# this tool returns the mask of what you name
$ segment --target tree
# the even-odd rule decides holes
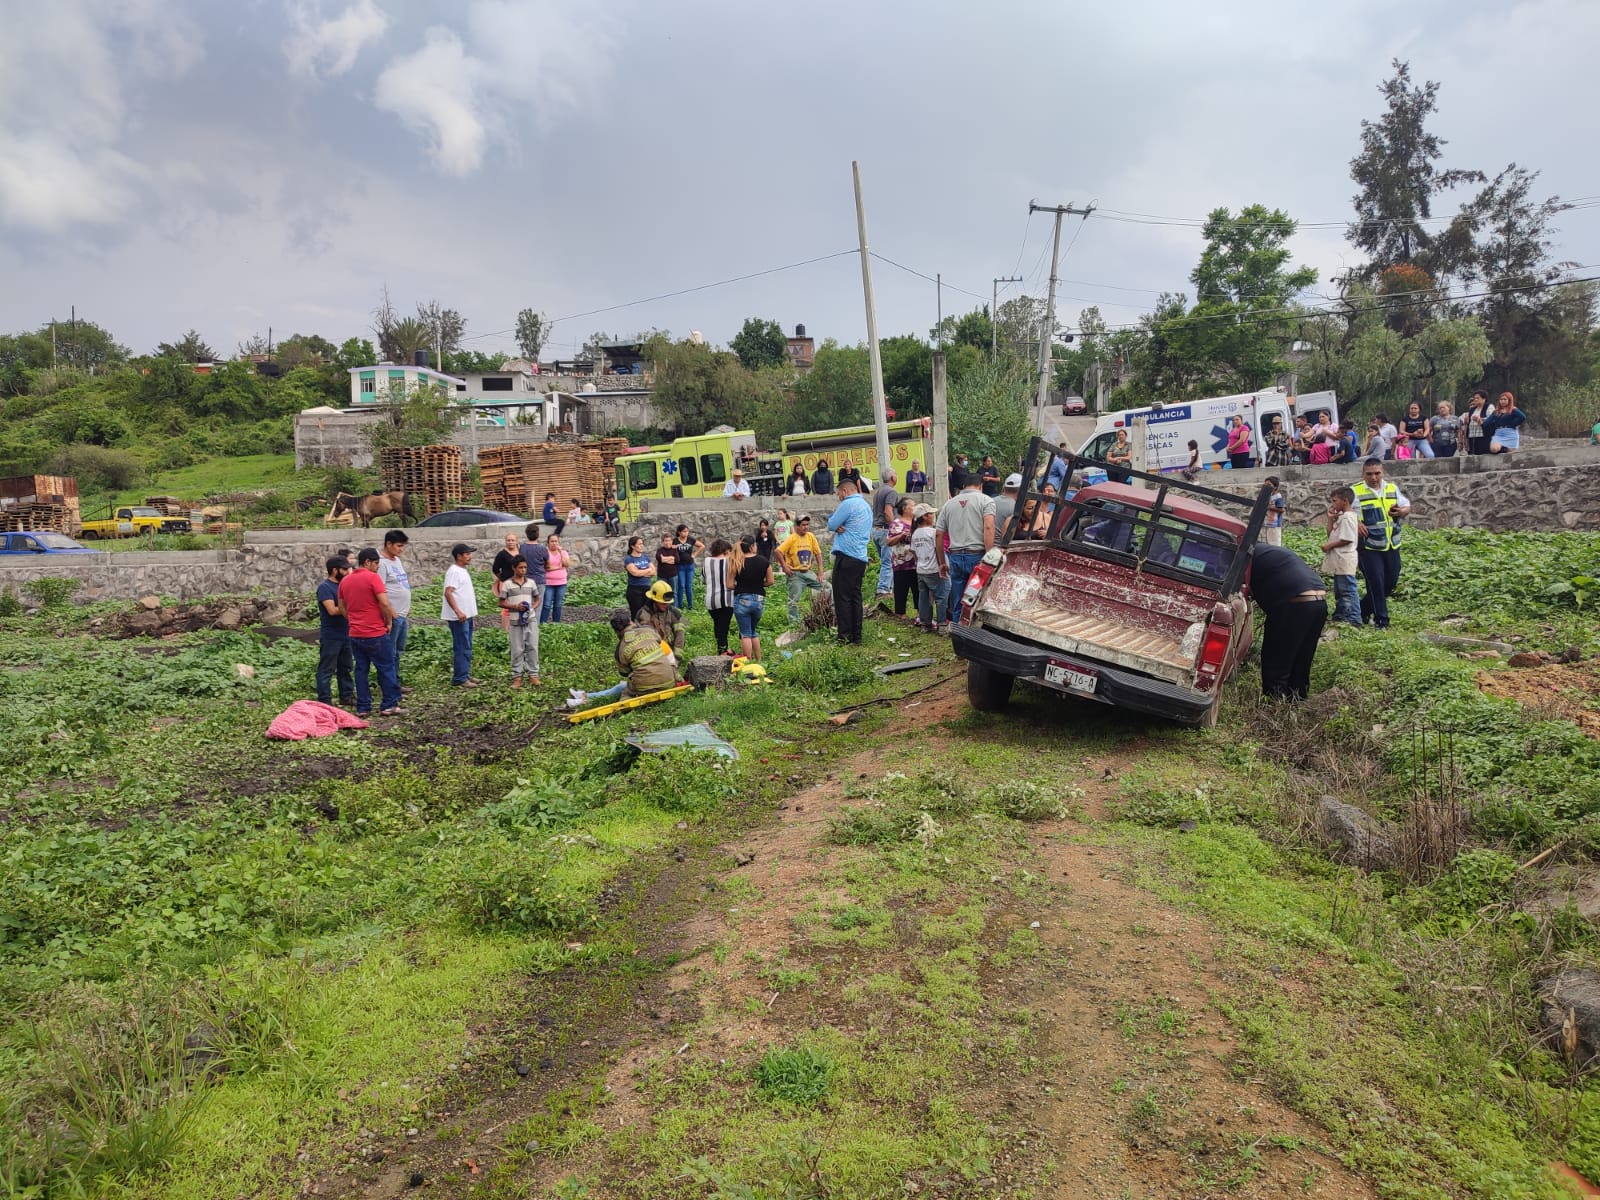
[[[291,369],[298,366],[318,366],[333,363],[338,352],[332,343],[319,335],[303,335],[297,333],[283,340],[276,349],[276,358],[284,366]]]
[[[265,335],[257,333],[243,339],[237,344],[235,358],[240,359],[257,356],[266,356],[269,351],[269,342]]]
[[[182,362],[195,363],[216,361],[216,354],[204,341],[195,329],[190,329],[176,344],[160,342],[153,356],[175,358]]]
[[[729,344],[731,349],[747,369],[756,370],[766,367],[777,367],[787,361],[787,341],[778,323],[774,320],[766,320],[752,317],[745,320],[740,332],[732,338]]]
[[[436,368],[444,356],[458,350],[466,327],[465,319],[456,310],[442,307],[436,299],[417,305],[417,320],[425,326],[428,332],[428,348],[435,350],[439,361],[435,362]]]
[[[951,384],[949,411],[949,445],[952,453],[965,452],[976,462],[984,455],[992,455],[1004,471],[1022,458],[1031,436],[1030,405],[1035,395],[1036,376],[1027,363],[1015,358],[1002,358],[982,363]]]
[[[738,428],[749,427],[759,409],[772,405],[777,386],[771,374],[751,372],[742,365],[735,354],[685,339],[675,342],[660,334],[645,343],[645,356],[655,362],[653,402],[680,436],[700,434],[721,423]]]
[[[1285,367],[1280,352],[1290,337],[1296,294],[1317,280],[1316,270],[1306,267],[1288,269],[1290,254],[1286,244],[1297,226],[1283,212],[1252,204],[1235,217],[1225,208],[1214,209],[1202,230],[1207,244],[1191,277],[1198,291],[1194,308],[1182,312],[1182,297],[1162,297],[1151,325],[1151,387],[1163,385],[1182,395],[1199,386],[1245,390],[1265,385]]]
[[[434,331],[423,321],[417,318],[401,318],[388,331],[389,344],[394,354],[388,361],[409,364],[413,362],[418,351],[431,351],[434,344]]]
[[[999,341],[1002,351],[1008,347],[1025,355],[1036,352],[1047,302],[1042,298],[1019,296],[1000,304],[995,317],[999,327]]]
[[[377,363],[377,354],[371,342],[366,339],[351,337],[341,344],[334,358],[334,365],[343,370],[360,367],[370,367]]]
[[[1433,197],[1462,183],[1483,180],[1481,172],[1438,167],[1445,141],[1426,130],[1426,121],[1437,109],[1438,82],[1428,81],[1413,87],[1408,63],[1394,59],[1394,75],[1378,88],[1388,102],[1386,112],[1375,121],[1361,120],[1361,151],[1350,163],[1352,177],[1359,189],[1352,202],[1358,219],[1348,227],[1347,238],[1372,258],[1361,274],[1372,280],[1384,268],[1403,262],[1420,265],[1436,278],[1452,275],[1460,267],[1465,248],[1458,230],[1449,230],[1437,240],[1423,223],[1432,216]]]
[[[949,350],[955,346],[970,346],[987,353],[991,350],[993,325],[987,304],[960,316],[946,316],[941,323],[930,330],[929,341],[937,343],[942,339],[944,349]]]
[[[460,416],[453,399],[442,387],[428,384],[409,389],[397,384],[390,388],[387,402],[377,408],[383,418],[365,428],[363,434],[374,453],[385,447],[434,445],[446,442],[459,424]]]
[[[55,344],[54,356],[57,366],[79,369],[92,375],[126,363],[131,354],[128,348],[118,343],[107,330],[88,320],[80,318],[74,320],[47,322],[34,337],[38,349],[35,356],[41,366],[50,366],[51,330],[53,324]]]
[[[516,324],[516,341],[523,357],[537,363],[540,352],[549,336],[550,328],[547,318],[529,307],[519,312]]]

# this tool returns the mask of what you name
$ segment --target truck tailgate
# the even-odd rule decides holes
[[[1046,646],[1140,672],[1177,684],[1192,686],[1200,643],[1217,595],[1185,584],[1077,554],[1047,542],[1013,544],[977,606],[976,622]]]

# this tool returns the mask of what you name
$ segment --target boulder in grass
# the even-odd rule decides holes
[[[1600,1056],[1600,971],[1571,967],[1543,980],[1537,987],[1542,1002],[1541,1025],[1547,1038],[1576,1068],[1592,1067]]]
[[[697,688],[702,689],[724,685],[729,680],[731,659],[721,655],[706,655],[695,657],[689,662],[687,676],[689,682]]]
[[[1370,870],[1382,870],[1394,867],[1398,860],[1395,834],[1390,826],[1357,807],[1325,794],[1316,803],[1316,818],[1319,831],[1334,849],[1336,859]]]

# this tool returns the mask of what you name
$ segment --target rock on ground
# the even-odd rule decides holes
[[[1590,1066],[1600,1055],[1600,971],[1574,968],[1562,971],[1539,982],[1539,993],[1542,1003],[1542,1026],[1545,1034],[1576,1066]]]
[[[689,682],[697,688],[702,689],[721,685],[729,680],[731,659],[718,655],[708,655],[693,658],[689,663],[687,677]]]
[[[1316,819],[1319,832],[1337,849],[1336,858],[1369,870],[1392,868],[1397,862],[1396,839],[1391,827],[1357,807],[1325,794],[1316,803]]]

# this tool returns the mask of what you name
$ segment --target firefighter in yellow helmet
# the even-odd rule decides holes
[[[681,657],[684,648],[686,635],[683,626],[683,614],[674,604],[675,595],[672,586],[664,581],[658,580],[646,590],[646,603],[639,613],[639,618],[657,631],[661,641],[669,646],[673,654]]]

